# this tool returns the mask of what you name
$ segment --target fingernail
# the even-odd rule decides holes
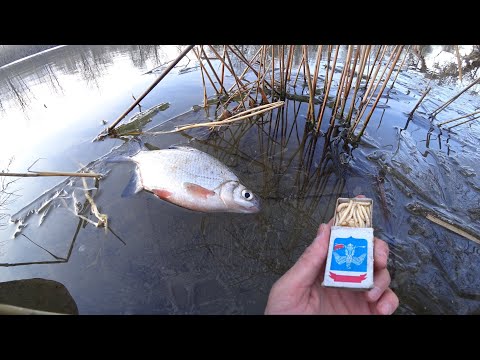
[[[393,307],[389,303],[385,303],[380,306],[380,310],[381,314],[386,315],[391,315],[394,311]]]

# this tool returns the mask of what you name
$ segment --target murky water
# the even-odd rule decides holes
[[[0,145],[0,169],[14,156],[10,171],[23,172],[37,159],[34,170],[75,171],[87,164],[92,170],[106,175],[95,188],[93,180],[86,183],[102,213],[108,214],[111,232],[80,221],[73,209],[95,221],[95,216],[81,210],[86,200],[81,179],[23,178],[8,186],[8,191],[19,190],[6,211],[20,221],[0,227],[0,264],[0,281],[37,277],[61,281],[72,294],[81,314],[262,314],[270,287],[295,261],[312,239],[319,224],[332,218],[335,199],[363,194],[374,199],[374,233],[389,243],[391,251],[389,266],[393,288],[400,298],[399,314],[470,314],[480,312],[480,284],[474,272],[479,263],[480,245],[427,220],[426,213],[450,220],[474,234],[480,233],[479,152],[480,126],[473,122],[447,132],[431,125],[426,114],[460,90],[453,86],[436,86],[409,122],[408,116],[429,81],[413,70],[401,73],[393,89],[383,95],[358,148],[346,150],[338,140],[325,144],[325,137],[313,138],[306,130],[307,103],[290,98],[282,109],[270,112],[256,121],[247,121],[213,132],[200,128],[186,133],[141,137],[147,145],[162,148],[183,143],[208,152],[226,164],[262,198],[262,211],[257,214],[201,214],[172,205],[144,191],[126,199],[120,196],[135,169],[132,163],[105,163],[105,157],[128,152],[131,144],[118,140],[91,141],[105,126],[101,120],[112,122],[147,88],[163,68],[156,68],[174,58],[181,50],[174,46],[65,46],[0,70],[0,122],[2,138]],[[201,76],[193,55],[179,64],[141,103],[143,111],[167,102],[143,122],[145,129],[165,130],[215,117],[215,104],[206,111],[191,109],[203,100]],[[439,122],[472,112],[478,107],[478,95],[467,93],[438,116]],[[301,80],[293,92],[306,94],[307,90]],[[329,123],[325,119],[321,130],[326,130]],[[245,48],[253,55],[255,48]]]

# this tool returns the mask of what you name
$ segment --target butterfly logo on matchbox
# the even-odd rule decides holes
[[[366,260],[368,248],[368,244],[366,239],[359,239],[351,237],[347,238],[337,238],[334,240],[331,263],[331,270],[358,272],[367,272],[367,262]]]

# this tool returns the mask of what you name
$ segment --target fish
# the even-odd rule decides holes
[[[213,156],[194,148],[185,146],[175,146],[170,148],[148,151],[142,150],[128,158],[136,164],[136,170],[122,197],[137,193],[143,189],[154,194],[161,199],[184,208],[195,211],[206,212],[256,213],[260,210],[260,199],[253,191],[249,190],[229,168]]]

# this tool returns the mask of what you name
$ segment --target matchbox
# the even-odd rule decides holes
[[[335,209],[334,220],[331,232],[324,279],[322,285],[328,287],[343,288],[361,290],[367,290],[373,287],[373,253],[374,241],[372,221],[373,200],[368,198],[338,198]]]

